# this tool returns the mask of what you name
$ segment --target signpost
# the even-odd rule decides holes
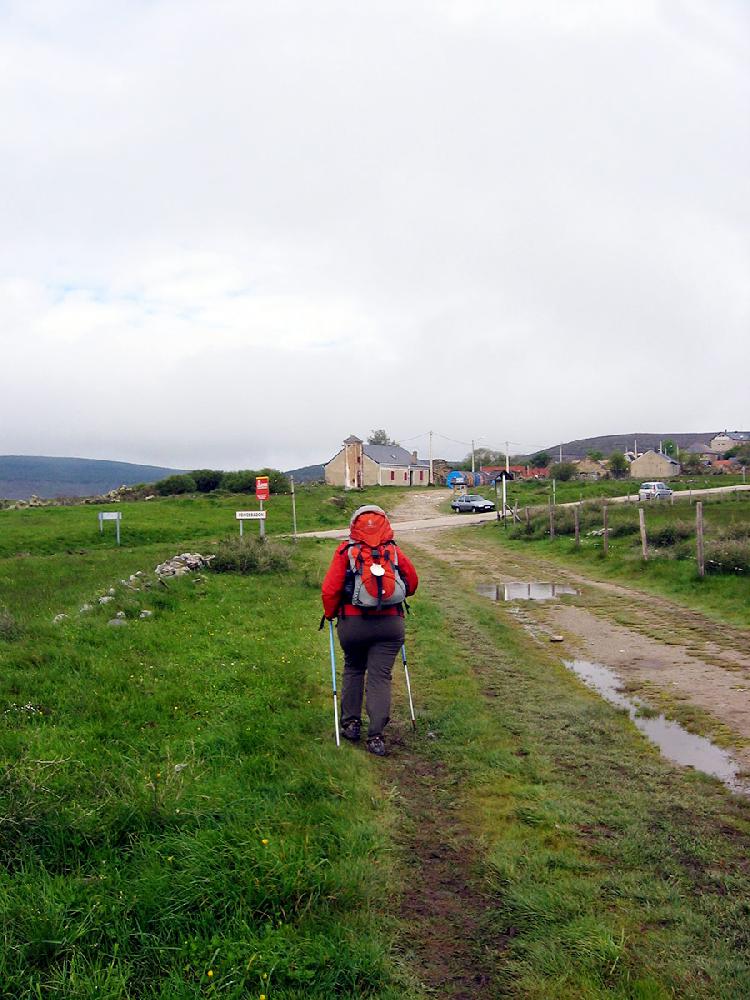
[[[243,537],[243,524],[245,520],[257,520],[260,522],[261,530],[261,538],[264,534],[263,529],[266,516],[266,511],[262,510],[252,510],[250,511],[236,511],[235,518],[239,521],[240,531],[240,537]]]
[[[291,492],[292,513],[293,529],[293,540],[296,545],[297,539],[296,503],[294,479],[293,476],[290,476]]]
[[[120,512],[98,512],[98,520],[100,533],[103,533],[104,528],[103,525],[104,521],[115,521],[116,527],[116,540],[118,547],[121,543],[120,538],[120,524],[122,516]]]

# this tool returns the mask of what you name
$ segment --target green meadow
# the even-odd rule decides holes
[[[245,498],[212,496],[123,504],[122,547],[115,548],[111,523],[100,537],[93,506],[0,512],[0,913],[2,994],[16,998],[353,998],[417,1000],[463,995],[457,980],[446,981],[423,922],[406,918],[405,899],[428,913],[437,899],[431,857],[447,845],[454,851],[472,922],[462,976],[487,975],[485,996],[529,998],[734,998],[750,994],[750,804],[699,773],[680,771],[661,759],[621,714],[586,689],[510,620],[503,608],[484,604],[435,562],[420,557],[422,584],[408,623],[408,644],[419,728],[411,735],[400,671],[394,693],[393,754],[383,762],[333,740],[327,633],[319,633],[319,586],[334,543],[270,541],[289,548],[289,568],[245,575],[205,572],[156,583],[153,566],[178,551],[210,552],[222,538],[238,533],[233,511],[255,506]],[[297,492],[298,529],[344,525],[355,506],[383,494],[345,496],[317,487]],[[290,497],[270,498],[269,536],[291,531]],[[419,772],[435,793],[418,801],[410,774]],[[444,927],[446,950],[458,928]]]
[[[603,524],[602,503],[585,501],[580,510],[580,544],[576,545],[574,535],[574,514],[571,508],[555,509],[555,538],[550,538],[550,510],[536,511],[527,526],[522,514],[521,523],[514,526],[499,524],[492,541],[563,562],[602,579],[617,580],[667,596],[690,607],[698,608],[720,621],[730,621],[746,628],[750,626],[750,492],[701,497],[704,527],[705,577],[699,577],[696,558],[696,506],[686,497],[672,503],[662,502],[608,506],[609,539],[606,554],[601,533]],[[648,543],[648,560],[642,557],[638,506],[643,509]]]

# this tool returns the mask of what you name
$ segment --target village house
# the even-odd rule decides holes
[[[715,449],[705,443],[695,442],[684,450],[689,454],[698,456],[703,464],[712,464],[721,458],[722,452]]]
[[[648,450],[630,463],[630,477],[644,481],[655,480],[666,480],[679,474],[681,470],[680,463],[665,453]]]
[[[429,461],[418,458],[416,451],[410,452],[398,445],[378,445],[366,444],[353,434],[343,442],[343,447],[324,467],[325,483],[347,489],[358,489],[368,486],[428,486],[430,477]]]
[[[571,461],[576,470],[576,478],[584,480],[596,481],[609,476],[609,471],[607,463],[605,461],[593,459],[586,457],[585,458]]]
[[[750,443],[750,432],[743,432],[737,431],[729,432],[725,430],[712,438],[710,442],[710,448],[722,454],[728,450],[738,445]]]

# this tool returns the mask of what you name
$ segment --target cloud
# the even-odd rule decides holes
[[[740,3],[594,3],[401,2],[363,8],[329,0],[318,5],[160,0],[110,8],[83,0],[56,5],[28,0],[4,5],[0,20],[0,84],[6,96],[0,146],[0,187],[6,239],[0,247],[0,450],[78,453],[179,465],[293,464],[325,458],[345,435],[381,425],[400,438],[436,428],[457,439],[515,440],[524,446],[630,428],[686,430],[746,424],[749,297],[747,209],[750,14]]]

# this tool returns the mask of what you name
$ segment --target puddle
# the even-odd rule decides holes
[[[621,680],[615,673],[603,665],[583,660],[563,660],[564,665],[609,702],[626,710],[637,728],[657,746],[664,757],[680,765],[692,767],[721,780],[728,788],[737,793],[750,795],[750,784],[738,778],[739,768],[728,753],[703,737],[690,733],[678,723],[667,719],[662,714],[649,719],[637,714],[645,705],[640,699],[629,697],[620,690]]]
[[[527,583],[511,582],[513,583],[489,584],[478,584],[477,591],[480,595],[496,602],[520,600],[549,600],[565,594],[578,595],[579,591],[572,587],[560,584],[531,582]]]

